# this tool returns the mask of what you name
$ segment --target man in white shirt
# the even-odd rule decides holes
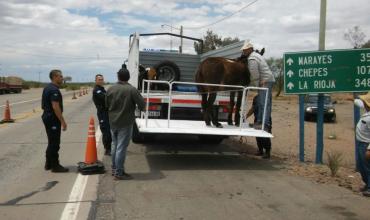
[[[268,92],[265,90],[258,90],[258,97],[257,102],[258,114],[256,118],[256,122],[254,126],[255,129],[261,129],[262,125],[263,117],[263,111],[265,114],[265,128],[271,126],[270,121],[267,119],[271,118],[272,98],[272,88],[275,81],[275,78],[265,60],[259,53],[255,52],[253,48],[253,44],[249,41],[246,41],[241,49],[239,49],[243,51],[242,57],[248,57],[248,68],[250,72],[251,76],[251,85],[259,87],[268,88]],[[266,95],[267,95],[267,105],[265,110],[264,107]]]
[[[365,185],[361,190],[364,196],[370,197],[370,92],[365,95],[360,95],[359,98],[354,100],[354,104],[360,108],[364,108],[366,112],[362,115],[356,126],[356,138],[359,143],[357,150],[356,148],[357,160],[357,165],[363,181]]]

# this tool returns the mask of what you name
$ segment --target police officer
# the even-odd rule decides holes
[[[59,89],[63,82],[63,78],[61,70],[52,70],[49,75],[50,80],[51,78],[51,83],[46,86],[43,91],[42,98],[42,107],[43,111],[42,118],[46,131],[48,139],[48,145],[46,151],[46,157],[45,170],[50,170],[57,173],[62,172],[68,172],[68,168],[63,167],[59,162],[59,153],[60,146],[61,130],[65,131],[67,129],[67,125],[64,119],[62,114],[63,110],[63,102],[62,95]]]
[[[97,110],[97,114],[101,131],[103,136],[102,139],[105,150],[105,155],[110,155],[111,153],[111,144],[112,140],[109,122],[108,113],[108,112],[105,106],[105,101],[106,91],[104,87],[103,88],[104,83],[104,79],[103,75],[99,74],[98,73],[95,77],[95,82],[96,84],[93,91],[93,101],[95,105]]]

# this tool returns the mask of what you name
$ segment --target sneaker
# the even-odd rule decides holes
[[[59,164],[57,164],[57,165],[51,168],[51,172],[58,173],[62,173],[70,171],[68,170],[70,169],[66,168]]]
[[[359,191],[362,192],[367,191],[368,188],[367,185],[362,186],[364,187],[360,187]]]
[[[115,175],[114,178],[116,180],[131,180],[134,178],[132,176],[126,173],[123,173],[123,175]]]
[[[363,196],[368,197],[370,197],[370,191],[368,190],[362,192]]]

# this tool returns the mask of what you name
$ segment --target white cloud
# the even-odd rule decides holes
[[[207,29],[211,29],[216,33],[224,37],[238,37],[242,39],[250,39],[258,45],[266,47],[266,56],[281,57],[284,51],[316,50],[318,46],[319,8],[320,0],[304,1],[287,0],[283,1],[274,1],[260,0],[248,8],[221,22],[202,29],[191,29],[213,23],[253,1],[227,0],[183,0],[179,1],[159,0],[146,0],[130,1],[108,0],[104,1],[98,0],[36,0],[32,1],[20,0],[11,0],[0,2],[0,70],[0,74],[5,74],[17,73],[29,79],[36,79],[34,72],[43,71],[43,80],[47,80],[47,73],[51,68],[58,67],[72,75],[77,79],[84,80],[98,72],[108,74],[107,80],[112,81],[117,70],[128,53],[128,34],[135,31],[146,32],[167,32],[172,31],[167,27],[161,28],[161,24],[167,24],[176,27],[184,26],[184,35],[201,38],[205,33]],[[337,1],[328,1],[326,43],[327,49],[344,48],[351,48],[350,44],[343,39],[344,30],[359,25],[370,40],[370,7],[367,0],[339,0]],[[174,49],[180,45],[180,39],[168,37],[148,37],[141,40],[141,48],[164,48],[169,49],[171,41]],[[184,51],[189,52],[193,51],[193,41],[184,40]],[[173,29],[172,33],[179,33],[178,29]],[[92,9],[95,13],[87,14]],[[70,9],[79,13],[71,13]],[[99,13],[103,16],[97,17]]]

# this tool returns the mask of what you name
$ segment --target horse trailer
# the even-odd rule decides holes
[[[229,92],[227,90],[218,93],[215,103],[214,111],[224,128],[219,128],[208,126],[204,123],[201,105],[201,97],[197,90],[198,83],[194,83],[194,77],[200,62],[208,57],[215,57],[236,58],[240,56],[240,48],[244,42],[235,43],[200,55],[169,52],[167,51],[149,50],[139,51],[139,44],[140,36],[153,35],[151,34],[133,34],[130,38],[130,46],[127,66],[131,75],[129,83],[141,91],[147,106],[145,112],[136,112],[136,121],[134,125],[133,138],[133,142],[142,142],[163,133],[170,134],[185,134],[198,135],[199,139],[207,142],[216,144],[221,143],[223,139],[232,136],[272,137],[271,134],[263,130],[256,130],[242,117],[242,122],[239,127],[227,125],[228,110],[230,102]],[[237,86],[233,85],[222,85],[208,84],[211,86],[221,86],[243,90],[243,103],[240,115],[245,116],[247,109],[247,98],[249,90],[257,90],[262,88]],[[143,74],[150,74],[149,68],[155,69],[157,76],[155,80],[148,80]],[[193,40],[200,40],[194,38],[179,36]],[[166,33],[170,35],[175,34]]]

